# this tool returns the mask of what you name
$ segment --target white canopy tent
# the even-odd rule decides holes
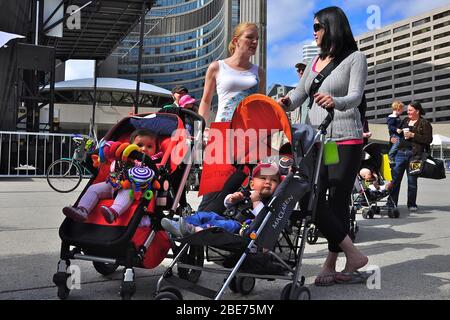
[[[431,144],[432,148],[434,149],[435,147],[439,148],[440,152],[440,158],[443,159],[444,159],[444,152],[443,152],[445,148],[450,148],[450,138],[439,134],[434,134],[433,136],[433,140]]]

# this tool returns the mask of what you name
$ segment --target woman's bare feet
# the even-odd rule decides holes
[[[336,274],[337,274],[335,270],[329,269],[322,269],[315,279],[314,284],[317,286],[330,286],[336,283],[335,278]]]
[[[343,282],[351,280],[353,272],[354,274],[357,270],[365,266],[368,262],[368,257],[362,254],[354,245],[350,238],[348,236],[341,242],[340,247],[344,252],[346,256],[346,264],[344,268],[340,273],[336,274],[336,280],[343,281]]]
[[[336,267],[336,263],[338,255],[338,253],[330,252],[329,253],[325,261],[321,271],[319,273],[316,278],[314,282],[316,286],[329,286],[335,284]]]

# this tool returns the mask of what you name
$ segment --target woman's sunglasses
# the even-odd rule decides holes
[[[319,23],[314,23],[313,26],[314,31],[317,32],[323,28],[323,25]]]

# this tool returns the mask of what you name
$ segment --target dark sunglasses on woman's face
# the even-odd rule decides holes
[[[314,23],[313,26],[314,31],[317,32],[323,28],[323,25],[319,23]]]

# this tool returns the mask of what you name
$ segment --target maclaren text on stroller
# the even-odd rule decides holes
[[[231,124],[232,129],[266,128],[283,130],[291,143],[294,164],[288,174],[278,187],[268,203],[251,223],[244,236],[230,233],[218,227],[209,228],[180,239],[182,247],[163,275],[158,280],[155,299],[182,300],[181,288],[215,300],[221,299],[227,286],[233,291],[248,294],[253,290],[256,278],[270,280],[286,280],[290,281],[281,292],[281,299],[304,300],[310,299],[309,289],[304,286],[304,278],[301,274],[301,266],[305,245],[308,226],[314,217],[317,199],[319,172],[327,128],[333,117],[333,113],[328,114],[316,133],[312,127],[305,125],[298,125],[291,128],[284,112],[275,101],[262,95],[254,94],[242,100],[235,112]],[[175,276],[172,269],[176,264],[184,268],[227,275],[224,283],[217,291],[193,283]],[[227,253],[223,262],[224,268],[202,267],[192,263],[180,263],[180,259],[192,247],[203,247]],[[297,210],[299,202],[303,210]]]
[[[177,115],[162,113],[155,114],[144,114],[124,118],[111,129],[104,137],[102,141],[116,141],[127,143],[131,134],[135,129],[146,128],[159,137],[159,151],[163,153],[161,158],[153,160],[136,150],[126,155],[130,159],[135,159],[142,162],[154,171],[159,185],[159,189],[152,190],[153,196],[147,195],[135,199],[130,208],[111,224],[106,223],[100,211],[102,205],[108,206],[112,205],[112,199],[100,200],[85,222],[77,222],[66,217],[59,229],[59,235],[62,241],[57,271],[54,275],[53,280],[58,289],[58,297],[65,300],[71,291],[67,280],[71,276],[70,267],[70,260],[75,259],[91,261],[98,272],[104,275],[112,274],[120,265],[124,266],[123,277],[120,292],[122,299],[130,299],[136,290],[134,267],[152,269],[159,265],[167,255],[170,248],[170,244],[167,234],[161,227],[160,222],[166,211],[173,212],[177,205],[189,172],[185,173],[181,182],[177,182],[178,188],[175,196],[172,187],[171,175],[186,155],[187,151],[186,145],[193,142],[187,138],[182,121]],[[78,199],[76,205],[91,184],[106,181],[109,175],[109,165],[103,165],[89,182]],[[139,222],[146,215],[150,218],[151,226],[139,227]],[[176,150],[177,160],[172,156]],[[116,151],[115,156],[122,156]],[[186,170],[191,168],[187,165]]]

